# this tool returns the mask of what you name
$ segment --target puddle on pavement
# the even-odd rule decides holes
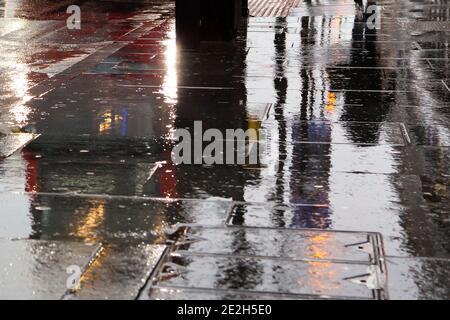
[[[54,300],[62,297],[67,288],[67,280],[70,274],[67,273],[67,268],[71,266],[77,266],[81,270],[87,266],[98,249],[98,246],[79,243],[26,240],[0,240],[0,270],[2,270],[0,277],[0,298],[5,299],[49,299]]]
[[[239,249],[257,255],[269,255],[273,247],[246,247],[246,238],[233,243],[237,227],[311,228],[382,232],[387,253],[401,262],[391,266],[394,276],[389,285],[394,297],[448,298],[447,274],[449,253],[449,134],[448,48],[444,34],[434,31],[423,33],[424,25],[409,25],[405,33],[399,26],[402,19],[440,20],[438,11],[429,6],[415,3],[414,11],[407,3],[401,7],[386,3],[382,31],[366,32],[351,0],[342,2],[339,15],[329,1],[296,8],[288,18],[250,18],[233,43],[203,43],[199,51],[176,50],[173,5],[158,2],[120,4],[86,1],[86,29],[72,33],[64,28],[64,17],[59,10],[39,11],[39,21],[33,7],[16,6],[16,17],[4,17],[0,8],[0,123],[42,135],[20,152],[14,152],[32,140],[30,135],[0,138],[0,168],[0,238],[23,238],[121,243],[162,243],[166,240],[165,229],[177,223],[195,223],[207,226],[229,226],[211,235],[223,253]],[[292,249],[280,252],[291,259],[286,265],[259,257],[217,257],[202,253],[195,259],[187,255],[179,258],[190,278],[164,279],[165,288],[154,288],[152,298],[216,297],[321,298],[325,295],[373,299],[373,291],[342,279],[365,271],[365,264],[293,261]],[[194,121],[202,120],[204,129],[249,128],[263,126],[268,140],[259,165],[213,166],[173,165],[169,162],[175,128],[192,129]],[[137,260],[119,254],[108,258],[106,265],[117,263],[126,270],[128,262],[137,263],[129,278],[119,280],[113,285],[126,284],[125,296],[135,295],[141,283],[128,280],[147,276],[147,268],[138,268],[154,251],[145,245],[135,249]],[[7,244],[4,252],[28,252],[34,242]],[[334,252],[349,260],[362,258],[361,252],[351,254],[341,248]],[[340,234],[336,243],[318,247],[324,250],[340,245],[338,240],[353,236]],[[48,287],[48,291],[37,292],[36,296],[51,296],[58,288]],[[256,228],[245,233],[255,241],[261,238]],[[85,261],[83,245],[77,244],[78,259]],[[207,277],[198,265],[203,263],[213,270]],[[35,262],[26,259],[21,267],[30,271]],[[270,239],[285,241],[275,230]],[[86,291],[79,298],[92,297],[92,291]],[[101,290],[102,297],[112,297],[111,292]],[[234,270],[241,267],[248,280]],[[441,260],[421,261],[423,257]],[[190,288],[201,283],[203,288]]]
[[[96,258],[83,275],[79,289],[73,292],[67,292],[63,299],[78,300],[133,300],[138,297],[148,278],[164,252],[166,246],[156,246],[141,244],[140,245],[104,246],[103,251]]]
[[[165,229],[177,223],[196,223],[210,225],[215,225],[223,223],[230,205],[229,201],[220,200],[216,201],[174,200],[160,201],[143,198],[112,197],[81,195],[63,195],[47,194],[33,195],[1,194],[0,197],[3,208],[0,213],[0,238],[29,238],[39,239],[76,240],[88,242],[110,242],[114,243],[140,241],[147,243],[159,243],[165,239]]]

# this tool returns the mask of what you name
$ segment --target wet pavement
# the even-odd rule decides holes
[[[381,8],[381,29],[366,30],[362,11],[350,0],[328,1],[300,1],[287,17],[250,17],[241,28],[235,41],[224,43],[204,42],[198,50],[182,50],[176,46],[174,3],[167,1],[80,1],[82,16],[81,30],[66,29],[65,1],[0,1],[0,298],[131,299],[217,298],[322,299],[450,299],[450,140],[449,3],[426,1],[376,1]],[[259,165],[176,165],[171,162],[174,129],[192,129],[195,121],[202,121],[203,129],[264,128],[264,146]],[[83,274],[80,290],[66,292],[67,267],[79,266]],[[11,152],[29,142],[25,148]]]

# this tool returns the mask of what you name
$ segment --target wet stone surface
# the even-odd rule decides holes
[[[246,257],[218,257],[205,255],[205,256],[186,257],[182,256],[176,259],[183,271],[174,270],[180,272],[182,276],[170,278],[165,281],[161,281],[160,286],[172,289],[196,287],[201,289],[223,291],[230,290],[238,290],[268,294],[280,293],[298,295],[298,298],[307,297],[312,295],[337,297],[343,292],[350,294],[346,297],[365,299],[372,299],[372,292],[362,284],[354,283],[345,280],[341,283],[335,283],[339,280],[362,274],[367,273],[367,266],[354,264],[348,265],[318,262],[283,261]],[[213,270],[217,270],[212,278],[207,277],[202,273],[197,272],[201,267]],[[324,272],[324,275],[310,270],[315,268]],[[320,286],[315,288],[314,281],[320,281]],[[317,278],[311,275],[311,273],[317,274]],[[234,298],[231,294],[229,298]]]
[[[389,289],[390,297],[394,299],[412,300],[423,299],[429,300],[444,299],[448,300],[450,297],[450,291],[448,287],[449,267],[449,261],[437,259],[418,259],[388,258],[387,263],[389,273],[389,277],[397,280],[391,282]],[[417,287],[417,282],[424,284]]]
[[[196,223],[210,225],[217,225],[224,221],[230,206],[229,201],[219,201],[173,200],[167,201],[144,198],[113,197],[82,195],[71,195],[41,194],[33,197],[31,204],[27,195],[7,194],[9,195],[0,195],[4,207],[0,215],[0,238],[11,238],[18,237],[22,238],[72,240],[88,242],[110,242],[117,243],[138,241],[148,243],[162,242],[166,239],[165,228],[177,223]]]
[[[10,241],[12,240],[0,240],[0,270],[2,270],[0,277],[0,285],[2,289],[0,295],[1,299],[59,299],[63,297],[64,293],[67,289],[67,279],[69,275],[65,270],[71,266],[77,266],[81,269],[87,266],[95,253],[99,247],[95,245],[89,245],[81,243],[26,240]]]
[[[10,134],[6,134],[4,135],[0,134],[0,159],[2,159],[10,156],[16,152],[20,150],[35,139],[38,138],[38,135],[22,133],[18,133],[16,134],[12,133]]]
[[[80,300],[132,300],[138,297],[148,278],[158,262],[165,249],[165,246],[156,246],[140,244],[140,245],[105,246],[101,253],[83,275],[82,281],[80,285],[80,289],[73,293],[67,293],[63,299]]]
[[[260,9],[261,15],[282,15],[287,17],[252,17],[243,21],[236,40],[224,43],[205,42],[196,50],[184,50],[176,45],[174,2],[162,0],[134,1],[82,1],[82,30],[66,29],[66,1],[0,1],[0,256],[0,266],[9,270],[9,261],[18,266],[19,278],[0,277],[0,294],[8,298],[61,298],[67,275],[61,264],[85,264],[93,247],[85,244],[108,243],[97,265],[99,277],[78,293],[78,298],[135,298],[162,252],[161,244],[171,244],[167,232],[179,224],[196,224],[206,228],[195,232],[213,242],[193,242],[197,256],[181,253],[178,257],[167,255],[183,265],[183,277],[159,279],[164,284],[141,293],[140,298],[307,299],[328,297],[373,299],[372,290],[343,278],[367,272],[367,253],[344,249],[339,245],[373,232],[382,234],[389,276],[385,289],[391,298],[448,299],[450,207],[450,91],[447,2],[377,0],[382,8],[380,30],[367,30],[362,9],[352,1],[290,2],[296,8]],[[186,129],[193,134],[195,121],[202,121],[202,130],[261,128],[259,162],[253,165],[189,164],[175,165],[171,160],[175,129]],[[314,253],[305,247],[311,237],[286,236],[294,229],[320,229],[330,238],[317,236]],[[43,262],[52,246],[67,248],[69,256],[63,256],[52,269]],[[336,253],[335,261],[303,261],[326,252]],[[37,289],[30,286],[53,277],[65,280]],[[42,275],[34,272],[36,264],[44,270]],[[119,293],[115,288],[122,285],[128,289]],[[282,242],[288,244],[283,251],[278,245]],[[108,287],[104,283],[117,274]],[[11,279],[18,279],[13,289]]]

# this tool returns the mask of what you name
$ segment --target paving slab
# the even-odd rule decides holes
[[[416,259],[412,258],[408,259],[392,257],[388,257],[386,260],[389,272],[389,290],[391,299],[406,300],[448,300],[450,297],[450,291],[448,288],[449,268],[450,260],[446,259]]]
[[[83,275],[79,289],[73,292],[68,291],[63,299],[76,300],[135,300],[139,295],[141,290],[147,282],[148,278],[163,254],[165,250],[165,246],[150,245],[141,244],[139,245],[104,246],[103,250],[96,258]]]
[[[75,194],[10,194],[0,194],[1,202],[4,208],[0,213],[0,238],[24,238],[66,240],[72,240],[90,242],[105,242],[114,243],[140,241],[146,243],[156,243],[165,240],[165,228],[177,223],[196,223],[210,225],[216,225],[223,222],[230,204],[226,199],[209,200],[209,201],[165,199],[153,199],[145,197],[121,197],[113,196],[109,198],[103,195]]]
[[[58,242],[38,240],[8,240],[0,239],[0,270],[2,270],[0,277],[0,297],[3,299],[31,299],[35,300],[48,299],[53,300],[60,299],[64,294],[67,289],[68,278],[72,274],[67,272],[67,268],[74,266],[78,266],[81,271],[86,268],[100,248],[98,245],[90,245],[82,243],[70,242]]]

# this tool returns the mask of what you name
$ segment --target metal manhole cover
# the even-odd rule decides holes
[[[381,235],[374,233],[326,231],[307,229],[290,229],[235,227],[186,227],[179,230],[170,251],[168,251],[155,270],[151,279],[148,293],[150,299],[195,299],[201,297],[212,297],[223,299],[387,299],[386,276]]]

